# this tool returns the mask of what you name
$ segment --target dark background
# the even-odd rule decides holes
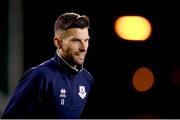
[[[178,4],[172,1],[165,2],[148,0],[121,0],[101,1],[79,0],[51,0],[47,1],[39,0],[23,0],[24,24],[24,71],[31,67],[36,65],[52,57],[56,50],[53,44],[53,28],[54,22],[59,15],[65,12],[75,12],[87,15],[90,19],[91,23],[90,32],[90,44],[88,53],[84,67],[85,66],[91,73],[95,80],[95,85],[86,108],[82,116],[84,118],[165,118],[180,118],[179,103],[179,87],[173,86],[171,79],[171,74],[174,69],[179,69],[179,35],[178,37],[179,31]],[[114,23],[117,17],[124,15],[138,15],[146,17],[151,22],[152,28],[152,33],[146,42],[132,42],[124,41],[115,34],[114,29]],[[143,93],[140,93],[135,90],[132,85],[132,79],[134,71],[137,69],[144,66],[149,68],[154,73],[155,83],[151,89]]]

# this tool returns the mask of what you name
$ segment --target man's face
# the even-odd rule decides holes
[[[79,28],[70,28],[72,29],[68,29],[65,33],[64,38],[63,36],[62,41],[61,45],[62,43],[61,52],[63,54],[61,54],[64,59],[65,57],[65,61],[66,59],[70,64],[75,65],[80,65],[84,63],[85,58],[87,51],[89,43],[89,37],[88,28],[81,29]]]

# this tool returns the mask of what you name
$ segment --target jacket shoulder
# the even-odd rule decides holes
[[[83,72],[82,70],[83,74],[83,76],[87,79],[93,84],[94,83],[94,79],[92,75],[91,74],[87,69],[83,68]]]

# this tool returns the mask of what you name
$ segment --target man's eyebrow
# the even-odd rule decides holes
[[[76,40],[74,39],[80,40],[82,39],[80,39],[75,37],[70,40]],[[83,40],[89,40],[91,38],[89,37],[85,39]]]
[[[90,36],[89,36],[84,40],[90,39]]]

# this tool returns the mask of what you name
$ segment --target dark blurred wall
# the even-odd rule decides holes
[[[7,49],[8,41],[8,36],[6,35],[8,35],[7,31],[8,33],[7,27],[8,29],[8,9],[7,4],[8,4],[6,0],[1,0],[0,3],[0,91],[1,91],[5,94],[9,93],[8,92],[8,88],[7,85],[8,87],[7,79],[8,75],[7,77],[7,65],[8,63],[7,64],[8,56],[8,47]]]

